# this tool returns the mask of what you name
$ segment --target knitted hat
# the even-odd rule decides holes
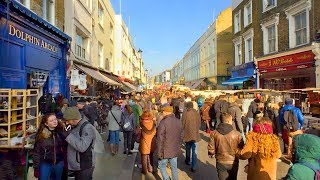
[[[293,105],[293,99],[291,98],[286,98],[285,100],[285,104],[288,105]]]
[[[69,103],[68,98],[67,100],[66,98],[62,100],[62,104],[68,104],[69,106]]]
[[[79,120],[81,119],[81,115],[78,109],[79,108],[73,107],[67,107],[64,112],[63,117],[63,119],[68,120]]]
[[[164,107],[160,110],[167,112],[173,113],[173,107],[171,106],[166,106]]]
[[[77,100],[77,104],[86,104],[86,100],[83,98],[81,98]]]

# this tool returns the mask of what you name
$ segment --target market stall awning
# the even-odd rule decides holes
[[[97,80],[108,84],[108,85],[121,86],[121,84],[112,80],[109,78],[100,73],[98,70],[94,70],[90,68],[79,65],[74,65],[82,71],[86,73],[88,75]]]
[[[122,82],[123,84],[130,88],[134,91],[137,91],[138,90],[137,87],[128,82]]]
[[[121,88],[121,91],[123,94],[128,93],[134,92],[132,91],[134,90],[124,84],[123,85]]]
[[[200,84],[206,79],[204,78],[200,78],[202,79],[197,80],[194,82],[193,83],[191,86],[191,89],[197,89]]]
[[[243,82],[248,80],[252,77],[243,77],[239,78],[231,78],[228,80],[222,83],[222,85],[226,86],[231,85],[239,85],[243,84]]]

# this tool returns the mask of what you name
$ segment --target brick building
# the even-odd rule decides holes
[[[231,72],[231,77],[232,78],[222,83],[224,84],[222,85],[229,86],[230,89],[255,88],[255,74],[256,70],[254,62],[254,57],[256,53],[256,49],[254,48],[258,42],[256,36],[255,31],[259,25],[256,16],[257,11],[255,11],[257,4],[250,0],[233,0],[232,3],[233,31],[233,61],[235,66],[229,68],[229,72]]]
[[[259,70],[260,88],[267,88],[281,90],[304,88],[311,87],[316,87],[316,77],[315,56],[312,51],[313,47],[312,44],[315,40],[316,36],[316,32],[320,29],[320,9],[314,7],[319,7],[320,1],[314,0],[263,0],[255,1],[255,11],[254,15],[256,20],[260,27],[256,27],[254,32],[257,43],[254,44],[254,55]]]

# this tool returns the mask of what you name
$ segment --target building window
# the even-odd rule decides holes
[[[245,6],[244,11],[244,27],[245,27],[252,23],[252,4],[250,0],[249,3]]]
[[[108,58],[106,58],[105,65],[105,69],[106,71],[110,71],[110,62]]]
[[[246,53],[245,56],[246,56],[245,60],[246,62],[250,62],[253,61],[253,57],[252,52],[253,54],[252,47],[252,38],[250,38],[246,40],[245,43],[246,50],[245,53]]]
[[[304,11],[294,16],[295,22],[295,28],[296,46],[297,46],[308,43],[307,42],[307,26],[306,11]]]
[[[236,46],[235,44],[235,65],[241,65],[242,63],[241,48],[241,44],[237,44]]]
[[[213,48],[212,53],[214,55],[216,51],[216,47],[215,42],[216,44],[215,39],[213,39],[213,46],[212,44]]]
[[[238,37],[234,39],[233,38],[234,48],[234,62],[235,66],[243,64],[242,63],[242,36],[240,36]],[[245,40],[249,38],[247,37],[243,39],[245,39]],[[244,33],[246,35],[248,31]]]
[[[263,11],[265,12],[277,6],[277,0],[262,0],[263,2]]]
[[[99,64],[101,68],[105,68],[104,60],[103,55],[103,46],[99,41],[98,44],[98,56]]]
[[[98,6],[98,17],[99,23],[103,28],[103,11],[104,11],[102,6],[99,1]]]
[[[250,28],[250,29],[246,31],[246,32],[241,35],[243,35],[244,43],[245,60],[244,61],[245,63],[253,61],[253,41],[254,33],[253,28]]]
[[[276,33],[275,28],[276,30],[275,25],[273,25],[268,27],[267,26],[268,42],[267,40],[268,44],[268,53],[271,53],[276,51],[276,38],[275,31]]]
[[[85,38],[78,34],[76,36],[76,50],[75,48],[76,55],[84,59],[85,59],[86,56],[85,55],[86,49],[85,51],[84,44]]]
[[[289,21],[289,48],[293,48],[310,43],[310,24],[309,19],[311,7],[311,0],[301,0],[296,3],[292,6],[291,6],[287,9],[285,9],[285,12]]]
[[[234,33],[236,33],[240,31],[241,29],[241,11],[239,11],[236,15],[235,13],[234,20]]]
[[[264,54],[268,54],[273,53],[278,51],[278,30],[279,18],[279,14],[275,14],[275,17],[271,20],[262,24],[261,23],[263,34],[263,40],[264,50]]]

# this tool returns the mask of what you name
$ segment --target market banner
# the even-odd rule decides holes
[[[73,69],[72,71],[71,69],[71,74],[70,85],[77,86],[80,84],[79,74],[79,70],[75,69]]]
[[[86,75],[84,74],[80,75],[79,76],[79,82],[78,89],[81,90],[86,90],[87,86],[87,84]]]
[[[315,55],[310,51],[305,51],[307,52],[303,52],[290,55],[286,56],[279,57],[271,59],[260,61],[258,63],[258,67],[261,73],[273,72],[284,71],[299,69],[302,69],[312,67],[314,60]]]

